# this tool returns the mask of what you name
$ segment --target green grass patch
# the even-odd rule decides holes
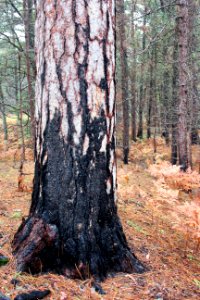
[[[21,218],[22,216],[22,212],[20,211],[16,211],[12,214],[11,218],[15,218],[13,219],[17,218]]]
[[[130,227],[134,228],[136,231],[144,234],[147,235],[147,232],[139,225],[135,223],[130,220],[128,220],[127,223]]]
[[[200,280],[196,279],[194,279],[194,282],[199,289],[200,287]]]

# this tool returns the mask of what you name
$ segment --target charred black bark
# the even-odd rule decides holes
[[[18,295],[13,299],[16,300],[36,300],[45,298],[46,296],[50,294],[50,290],[47,290],[43,291],[32,291],[28,293],[23,293]]]
[[[13,247],[18,266],[18,271],[30,271],[34,273],[51,270],[58,271],[61,267],[64,274],[66,269],[71,270],[70,276],[86,278],[92,274],[101,278],[105,276],[108,271],[143,272],[144,268],[130,251],[118,216],[113,193],[107,195],[106,188],[106,182],[110,179],[113,184],[109,168],[109,150],[114,147],[114,143],[108,144],[106,154],[100,152],[102,138],[99,139],[100,132],[107,132],[104,114],[102,111],[102,117],[90,123],[88,115],[87,131],[90,141],[88,151],[84,156],[80,147],[76,147],[72,144],[65,144],[63,140],[59,135],[60,119],[59,112],[48,126],[45,133],[44,151],[48,156],[47,162],[40,164],[36,164],[36,175],[34,185],[34,191],[39,191],[42,184],[41,193],[34,192],[30,216],[20,227],[13,242]]]

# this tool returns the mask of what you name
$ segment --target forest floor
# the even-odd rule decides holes
[[[82,281],[69,279],[53,274],[45,274],[38,276],[16,273],[15,268],[15,263],[11,253],[11,243],[13,236],[21,222],[22,217],[26,217],[30,206],[33,171],[33,160],[32,151],[27,147],[26,152],[26,159],[24,171],[26,175],[20,179],[20,189],[18,188],[19,174],[19,164],[20,152],[14,140],[9,142],[9,148],[6,152],[0,141],[0,253],[9,257],[9,264],[0,267],[0,291],[12,299],[18,294],[37,289],[50,289],[51,295],[45,299],[58,300],[99,299],[112,300],[125,299],[129,300],[150,299],[165,300],[200,299],[200,257],[199,253],[200,231],[200,175],[195,171],[184,174],[180,172],[178,167],[172,167],[169,162],[170,148],[166,147],[162,139],[157,139],[157,154],[153,150],[153,140],[143,141],[132,144],[129,165],[124,166],[121,160],[121,151],[117,150],[118,162],[118,210],[130,247],[138,257],[150,270],[144,274],[119,274],[102,282],[102,287],[106,294],[102,295],[97,294],[91,287],[91,280]],[[15,286],[10,282],[13,278],[19,280],[19,284]],[[194,147],[195,159],[198,162],[198,149]]]

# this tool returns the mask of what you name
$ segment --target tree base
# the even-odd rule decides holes
[[[129,148],[124,148],[123,153],[124,156],[123,159],[124,164],[128,164]]]
[[[56,225],[48,224],[44,219],[32,216],[23,222],[15,236],[13,242],[13,253],[16,259],[17,267],[17,272],[26,272],[36,274],[44,272],[55,272],[71,278],[75,278],[84,279],[92,276],[102,281],[106,277],[108,273],[118,272],[131,273],[142,273],[146,271],[146,269],[143,265],[130,250],[126,242],[121,226],[112,229],[108,227],[103,229],[102,239],[108,238],[105,240],[99,240],[99,244],[93,245],[93,249],[89,249],[81,254],[78,250],[75,254],[73,247],[64,250],[63,246],[64,242],[59,235],[59,231]]]

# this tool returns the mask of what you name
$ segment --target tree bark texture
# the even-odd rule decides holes
[[[23,117],[23,105],[22,88],[22,80],[23,80],[21,75],[22,71],[21,73],[22,68],[21,63],[21,53],[18,53],[18,66],[19,90],[19,121],[20,137],[21,155],[20,161],[20,165],[19,170],[20,176],[22,176],[24,163],[25,159],[25,139],[24,134]]]
[[[0,79],[0,110],[2,117],[2,121],[4,136],[4,142],[5,150],[9,149],[8,148],[8,129],[6,116],[6,112],[4,100],[4,96],[2,87],[2,83]]]
[[[178,95],[177,91],[178,85],[178,43],[176,38],[177,34],[177,27],[176,25],[175,32],[174,44],[173,55],[173,67],[172,86],[172,132],[171,151],[171,161],[172,165],[176,165],[177,164],[178,156],[178,147],[177,145],[178,143],[177,138],[178,140],[177,133],[178,113],[177,114],[178,100]]]
[[[110,271],[143,272],[144,268],[129,248],[118,216],[115,200],[116,182],[115,137],[114,133],[115,129],[115,9],[114,0],[107,1],[89,0],[67,0],[51,1],[37,1],[36,37],[37,63],[36,98],[36,146],[34,187],[29,218],[23,222],[14,238],[13,248],[19,270],[37,272],[45,270],[56,270],[70,276],[85,278],[92,275],[102,278]]]
[[[190,163],[189,150],[190,144],[189,140],[190,138],[188,134],[188,119],[187,119],[189,103],[188,82],[188,30],[189,26],[188,7],[188,0],[178,0],[177,3],[177,22],[178,44],[178,61],[179,77],[178,82],[179,86],[178,95],[178,150],[179,164],[184,172],[189,167]]]
[[[199,144],[198,126],[199,116],[199,112],[198,89],[198,80],[199,68],[197,63],[196,62],[196,57],[194,56],[194,52],[197,51],[198,46],[198,42],[196,29],[197,19],[196,12],[198,8],[197,2],[193,0],[188,0],[189,6],[189,55],[191,67],[190,93],[190,97],[191,115],[190,120],[191,120],[190,124],[191,126],[190,131],[191,129],[191,144]]]
[[[148,139],[151,138],[151,133],[152,119],[152,115],[154,92],[154,68],[155,66],[153,61],[154,59],[154,50],[153,48],[151,52],[150,65],[150,74],[149,91],[149,97],[147,113],[147,137]]]
[[[130,74],[131,84],[131,99],[132,97],[131,106],[131,137],[134,142],[136,142],[137,138],[137,111],[136,113],[137,109],[136,88],[136,54],[135,35],[135,29],[134,18],[134,14],[136,7],[136,2],[138,1],[134,1],[132,4],[132,16],[131,33],[131,37],[133,45],[133,61],[131,70]]]
[[[199,113],[198,91],[197,87],[198,83],[197,76],[195,70],[196,70],[196,66],[193,67],[193,72],[194,76],[192,84],[191,96],[192,104],[191,102],[192,108],[191,131],[191,143],[192,145],[199,144],[200,140],[199,139],[198,127]]]
[[[167,49],[166,45],[164,45],[163,50],[163,60],[165,64],[165,68],[163,74],[162,93],[162,97],[163,99],[162,104],[163,102],[162,109],[162,119],[163,135],[165,139],[166,145],[169,145],[169,139],[170,133],[169,135],[170,116],[170,94],[169,90],[170,82],[170,73],[168,69],[167,62]]]
[[[31,63],[31,49],[33,53],[33,48],[34,46],[32,42],[31,31],[31,26],[30,22],[33,21],[31,17],[32,15],[32,0],[23,0],[24,18],[25,38],[25,46],[26,66],[27,79],[28,87],[28,93],[30,110],[31,130],[32,139],[34,144],[35,134],[35,130],[34,109],[34,91],[33,86],[34,74],[32,74]]]
[[[141,71],[140,87],[139,98],[139,117],[138,128],[137,137],[141,139],[143,139],[143,108],[145,96],[145,92],[143,84],[144,84],[144,77],[143,79],[144,71],[144,67],[142,62]]]
[[[144,68],[145,64],[144,59],[145,61],[145,53],[144,53],[146,46],[146,37],[145,30],[143,31],[142,42],[142,48],[143,52],[141,66],[140,86],[139,99],[139,119],[138,128],[137,137],[141,139],[143,138],[143,113],[144,105],[145,101],[144,100],[146,95],[145,94],[146,91],[144,86],[145,84]],[[143,26],[145,29],[146,23],[146,16],[147,8],[146,6],[144,10]]]
[[[120,52],[121,74],[122,97],[123,109],[123,160],[125,164],[128,164],[129,148],[129,129],[130,125],[129,116],[129,110],[128,89],[128,73],[127,52],[127,45],[125,29],[125,13],[124,0],[117,0],[117,6],[118,18],[119,30],[120,48]]]

